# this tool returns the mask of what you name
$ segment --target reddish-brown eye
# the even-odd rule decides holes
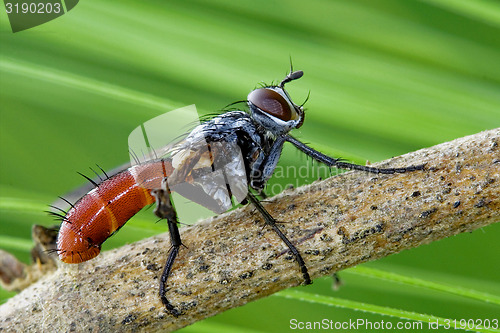
[[[290,106],[283,97],[277,92],[271,89],[265,88],[261,88],[253,91],[248,95],[248,100],[253,104],[259,108],[267,113],[284,121],[288,121],[292,119],[292,112],[295,116],[295,112],[291,110]]]

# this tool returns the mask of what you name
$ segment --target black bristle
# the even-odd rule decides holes
[[[307,96],[305,100],[300,106],[301,107],[303,107],[308,100],[310,96],[310,91],[309,91]]]
[[[63,215],[59,213],[50,211],[44,211],[50,215],[63,219],[65,218],[65,215]]]
[[[68,204],[74,209],[75,209],[75,206],[70,202],[66,199],[60,196],[57,197],[64,201]]]
[[[93,169],[91,168],[93,167],[89,167],[89,168],[99,179],[101,183],[103,180],[99,174]]]
[[[64,210],[60,208],[53,205],[49,205],[49,207],[50,207],[61,212],[65,214],[66,214],[68,213]]]
[[[105,172],[103,168],[102,168],[97,164],[95,165],[101,170],[104,175],[105,175],[106,179],[109,179],[110,178],[106,172]]]
[[[98,184],[90,178],[87,176],[79,172],[76,173],[80,174],[80,175],[85,178],[96,187],[98,187]]]
[[[46,213],[47,213],[55,218],[57,221],[71,223],[69,220],[67,220],[66,216],[59,213],[50,211],[46,211]]]

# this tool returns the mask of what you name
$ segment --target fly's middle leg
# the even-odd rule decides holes
[[[157,216],[163,219],[167,219],[171,242],[171,247],[160,281],[159,293],[163,304],[171,314],[177,317],[180,313],[168,300],[165,295],[166,291],[167,281],[176,257],[182,244],[179,231],[177,215],[175,209],[172,204],[170,193],[166,178],[163,179],[161,189],[156,189],[151,191],[152,195],[156,198],[156,206],[154,212]]]
[[[303,276],[305,285],[311,284],[312,282],[309,275],[308,270],[303,259],[301,255],[297,249],[283,233],[278,227],[276,221],[263,206],[255,196],[248,191],[247,197],[249,201],[253,203],[253,204],[262,215],[264,217],[266,224],[270,226],[281,239],[288,247],[290,251],[294,256],[299,265],[300,270]]]

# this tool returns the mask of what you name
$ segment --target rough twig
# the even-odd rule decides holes
[[[172,331],[202,319],[301,283],[302,277],[295,262],[277,236],[262,227],[263,221],[253,207],[248,206],[181,230],[183,241],[188,247],[181,250],[170,279],[167,294],[171,302],[183,311],[177,319],[166,313],[157,294],[159,277],[170,245],[167,233],[107,252],[90,261],[77,265],[64,265],[55,272],[29,287],[0,307],[0,330],[31,332],[54,331],[149,331]],[[494,129],[395,158],[377,165],[385,167],[404,166],[426,163],[426,170],[394,175],[376,175],[359,172],[351,172],[303,187],[285,192],[265,203],[266,208],[277,220],[289,222],[281,225],[286,234],[302,253],[313,279],[371,260],[460,233],[473,230],[500,220],[500,129]]]

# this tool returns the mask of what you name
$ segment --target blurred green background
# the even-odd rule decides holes
[[[29,262],[31,224],[53,224],[43,211],[57,197],[85,183],[76,170],[91,175],[88,167],[97,163],[107,170],[128,161],[127,135],[142,122],[178,107],[193,104],[203,113],[215,112],[233,101],[245,99],[249,91],[262,82],[279,81],[288,72],[290,56],[295,68],[305,71],[304,77],[286,87],[299,105],[310,92],[305,125],[293,134],[323,152],[361,163],[380,160],[500,126],[500,3],[495,1],[426,0],[287,1],[113,1],[86,0],[62,17],[32,29],[12,34],[5,11],[0,13],[0,247]],[[500,295],[500,272],[498,268],[500,228],[498,224],[467,234],[460,235],[363,265],[425,280]],[[498,317],[499,305],[364,276],[354,270],[340,272],[344,285],[337,292],[331,289],[331,278],[318,279],[312,286],[299,288],[303,291],[455,319],[482,319]],[[217,331],[272,332],[288,331],[290,318],[300,321],[365,319],[373,321],[397,321],[394,318],[272,296],[222,314],[186,328],[185,332]],[[156,222],[150,211],[132,220],[105,244],[106,249],[166,231],[166,225]],[[287,147],[280,165],[306,165],[312,161]],[[0,303],[13,294],[0,289]],[[307,184],[313,178],[299,180]],[[284,184],[291,179],[277,179]]]

